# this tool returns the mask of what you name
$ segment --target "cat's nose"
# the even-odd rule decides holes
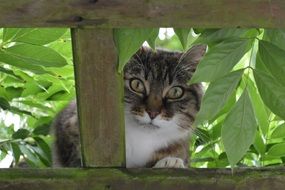
[[[157,115],[159,115],[160,112],[156,111],[152,111],[146,110],[146,111],[151,119],[153,120]]]

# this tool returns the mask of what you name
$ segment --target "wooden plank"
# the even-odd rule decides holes
[[[285,27],[285,0],[166,0],[72,0],[14,0],[10,1],[6,0],[0,0],[0,26],[5,27],[73,27],[85,25],[85,26],[112,27],[202,27],[210,28],[225,27],[269,27],[280,28]]]
[[[117,56],[113,39],[113,29],[72,29],[73,49],[75,68],[75,73],[79,120],[80,118],[82,148],[84,165],[88,167],[92,166],[109,167],[107,166],[118,167],[123,167],[125,162],[124,126],[123,91],[123,82],[122,75],[117,74]]]
[[[175,190],[235,190],[279,190],[284,189],[285,173],[285,168],[269,168],[251,169],[239,168],[232,174],[231,169],[193,169],[189,170],[179,169],[178,170],[172,169],[132,169],[118,169],[103,168],[99,169],[48,169],[44,170],[28,169],[21,170],[13,169],[0,169],[0,190],[13,190],[17,189],[26,190],[36,189],[47,190],[60,190],[64,189],[73,190],[135,190]]]

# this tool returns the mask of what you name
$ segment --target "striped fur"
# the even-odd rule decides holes
[[[153,167],[160,160],[171,158],[182,159],[185,166],[188,162],[189,137],[193,130],[191,126],[199,109],[202,95],[201,84],[187,85],[197,65],[205,52],[206,47],[200,45],[192,48],[185,53],[175,52],[171,52],[163,50],[158,50],[154,51],[148,48],[143,47],[133,56],[125,67],[124,71],[125,89],[125,115],[126,137],[126,151],[127,167]],[[54,126],[56,139],[54,149],[54,165],[58,166],[73,167],[80,166],[79,139],[79,134],[75,102],[63,111],[54,122]],[[183,89],[183,92],[178,99],[169,99],[169,92],[174,86]],[[144,91],[143,93],[134,90],[131,86],[131,81],[135,79],[141,81]],[[167,162],[164,166],[172,167]]]

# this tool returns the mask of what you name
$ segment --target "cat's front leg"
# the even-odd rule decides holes
[[[153,168],[187,168],[184,166],[184,162],[181,158],[173,157],[166,157],[160,160],[155,164]]]

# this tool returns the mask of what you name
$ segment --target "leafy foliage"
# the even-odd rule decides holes
[[[195,123],[196,125],[201,124],[201,121],[210,120],[211,120],[217,116],[222,110],[230,98],[230,97],[235,95],[235,90],[238,84],[241,79],[244,69],[236,71],[230,73],[225,76],[222,77],[210,84],[205,94],[204,95],[201,107],[196,119]]]
[[[182,46],[183,46],[183,49],[187,49],[188,43],[188,36],[191,35],[190,31],[192,30],[188,29],[180,28],[175,28],[174,30],[180,41]]]
[[[230,164],[233,166],[243,157],[245,153],[253,142],[255,138],[256,128],[257,125],[254,114],[250,98],[246,89],[245,89],[243,93],[235,105],[231,110],[225,119],[222,129],[221,133],[223,145],[224,145]]]
[[[3,160],[8,154],[14,156],[14,164],[18,164],[22,159],[32,167],[43,167],[50,166],[51,162],[51,154],[50,147],[51,137],[48,135],[50,123],[54,118],[56,113],[66,105],[70,100],[74,98],[74,85],[73,68],[71,56],[71,41],[68,29],[47,29],[27,28],[23,29],[9,28],[0,30],[0,114],[0,156]]]
[[[203,123],[199,128],[202,128],[207,135],[206,141],[198,132],[198,140],[202,139],[198,146],[196,141],[193,147],[194,151],[193,157],[195,162],[191,165],[198,167],[220,167],[241,165],[252,166],[265,166],[283,163],[283,153],[282,149],[283,141],[285,136],[280,135],[279,138],[275,138],[276,134],[275,130],[282,130],[279,126],[284,124],[284,91],[285,93],[284,84],[285,79],[282,73],[284,65],[284,55],[280,41],[276,44],[276,39],[273,34],[280,34],[284,31],[272,30],[269,31],[261,29],[256,32],[252,29],[222,29],[213,31],[205,29],[195,43],[207,43],[209,46],[209,50],[199,66],[191,82],[211,82],[209,85],[202,102],[201,110],[198,114],[196,124]],[[240,71],[240,68],[244,70],[243,75],[238,79],[234,81],[226,78]],[[215,61],[211,54],[214,51],[219,51],[219,47],[228,44],[221,48],[220,52],[225,52],[225,59],[223,56],[217,57]],[[238,98],[237,102],[233,103],[229,100],[233,97]],[[215,66],[207,70],[203,69],[211,66],[213,63]],[[218,114],[224,105],[222,114]],[[208,150],[210,145],[212,150]],[[226,154],[227,160],[224,159]],[[205,160],[208,161],[205,165]],[[218,129],[218,135],[216,135]]]
[[[149,29],[115,29],[114,32],[114,39],[118,50],[119,58],[119,72],[122,72],[124,66],[130,58],[141,46],[144,41],[149,41],[149,43],[152,47],[156,45],[155,44],[154,42],[158,33],[158,29],[154,29],[153,28]]]
[[[203,82],[206,88],[201,107],[195,122],[196,130],[193,136],[191,145],[192,167],[224,167],[247,166],[263,166],[283,164],[285,160],[285,127],[284,116],[285,101],[284,54],[285,35],[284,30],[260,29],[220,29],[174,28],[175,36],[165,35],[165,40],[157,39],[159,28],[149,28],[147,29],[114,29],[114,38],[118,52],[120,73],[128,60],[140,47],[146,40],[152,48],[161,47],[173,50],[185,51],[195,44],[208,44],[208,49],[189,84]],[[65,29],[15,29],[11,28],[0,30],[0,159],[4,159],[6,155],[12,155],[16,164],[23,158],[29,165],[39,167],[50,166],[51,158],[49,128],[50,124],[56,113],[64,107],[75,96],[70,37],[69,32]],[[6,122],[6,117],[19,118],[20,124]]]
[[[229,39],[231,40],[226,40],[214,46],[208,51],[207,56],[205,56],[199,64],[197,70],[194,74],[190,82],[192,83],[205,82],[212,82],[230,72],[232,69],[250,48],[253,40],[243,39]]]

